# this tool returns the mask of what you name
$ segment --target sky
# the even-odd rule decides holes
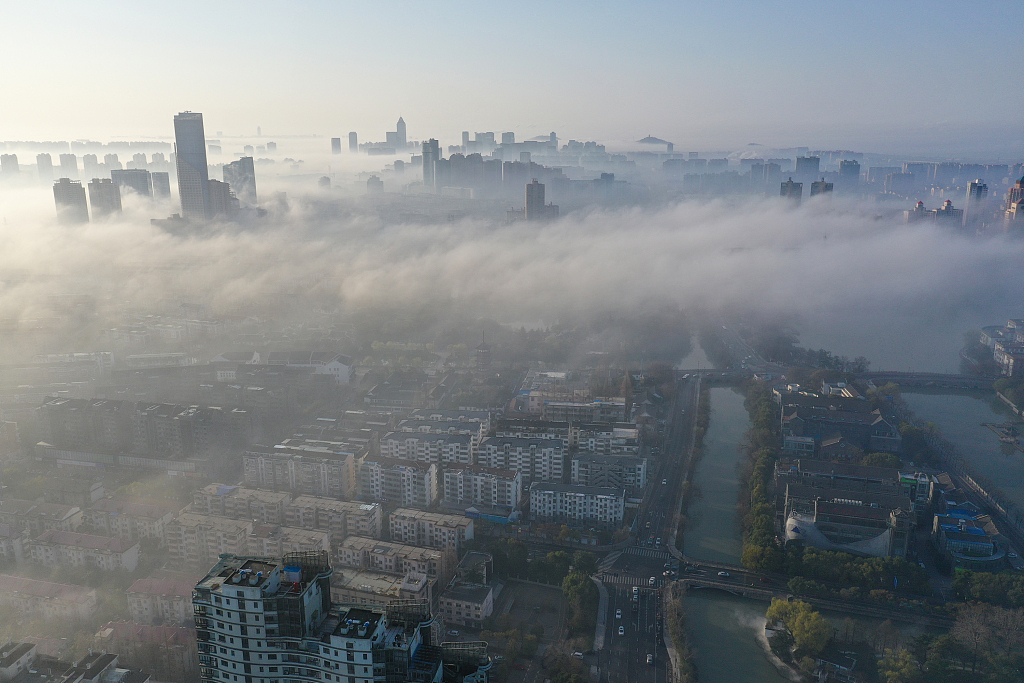
[[[462,130],[514,131],[520,139],[556,130],[563,139],[635,140],[650,134],[694,150],[734,148],[750,143],[888,152],[915,149],[965,158],[1019,155],[1024,148],[1024,90],[1018,87],[1020,3],[1008,0],[979,3],[858,0],[831,2],[488,2],[287,2],[214,3],[183,0],[173,3],[10,3],[4,9],[4,40],[0,42],[0,140],[145,139],[172,135],[171,116],[181,110],[203,111],[209,131],[222,130],[226,136],[255,134],[343,136],[354,129],[362,140],[380,140],[403,115],[410,139],[438,138],[444,144],[454,144]]]

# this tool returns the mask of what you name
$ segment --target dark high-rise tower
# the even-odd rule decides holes
[[[93,178],[88,185],[89,200],[94,218],[115,213],[120,213],[122,209],[119,186],[110,179]]]
[[[397,133],[397,147],[399,152],[407,148],[407,138],[406,125],[403,118],[401,116],[397,123],[396,131]]]
[[[440,147],[437,140],[432,138],[422,145],[423,175],[423,183],[425,188],[432,189],[435,184],[435,165],[440,157]]]
[[[331,148],[332,154],[341,154],[341,138],[339,137],[337,138],[331,138]]]
[[[211,210],[205,137],[202,113],[183,112],[174,116],[176,165],[180,199],[183,217],[189,219],[204,220],[211,217]]]
[[[357,132],[349,132],[349,151],[354,153],[358,151],[358,139]]]
[[[525,186],[525,216],[526,220],[537,220],[542,217],[544,208],[545,192],[545,185],[540,183],[535,178],[533,181]]]
[[[89,216],[85,190],[80,182],[64,177],[54,183],[53,188],[54,195],[58,218],[61,223],[66,225],[84,223],[89,222]]]
[[[136,193],[142,196],[148,197],[152,197],[152,181],[151,174],[148,170],[142,169],[115,169],[110,172],[111,178],[116,185],[120,188],[130,188]]]
[[[798,203],[799,203],[802,197],[802,183],[794,182],[790,177],[788,181],[781,183],[780,196],[788,198]]]
[[[831,194],[833,190],[833,183],[826,182],[823,177],[821,180],[812,182],[810,186],[810,196],[813,197],[818,195]]]

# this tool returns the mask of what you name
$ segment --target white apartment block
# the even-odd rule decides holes
[[[306,440],[287,439],[273,447],[252,447],[243,453],[243,476],[245,485],[249,487],[291,491],[298,494],[342,498],[354,498],[357,482],[358,463],[367,450],[365,445]]]
[[[192,620],[192,591],[194,582],[176,579],[145,578],[136,580],[127,591],[129,613],[133,622],[140,624],[153,624],[158,621],[168,625],[181,625]]]
[[[409,419],[451,422],[452,423],[479,423],[481,433],[486,434],[490,430],[492,421],[491,412],[482,410],[463,410],[457,409],[451,410],[422,408],[415,410],[409,415]]]
[[[455,434],[400,431],[387,433],[380,441],[380,452],[382,457],[436,464],[456,464],[469,465],[473,463],[475,450],[473,437],[468,434]]]
[[[165,527],[165,544],[173,561],[179,564],[194,567],[208,565],[214,562],[224,553],[246,553],[248,546],[248,537],[253,529],[253,523],[248,520],[237,520],[219,516],[190,513],[182,513]]]
[[[96,590],[74,585],[56,583],[9,575],[0,575],[0,607],[18,614],[35,618],[76,620],[92,618],[96,612],[97,600]]]
[[[549,439],[510,437],[488,437],[483,440],[477,454],[477,464],[484,467],[521,471],[524,479],[530,482],[562,482],[564,466],[564,455],[563,442],[559,440]]]
[[[448,468],[443,473],[443,498],[446,503],[453,505],[470,505],[494,508],[518,509],[522,501],[522,475],[518,470],[514,470],[473,466]]]
[[[454,571],[454,553],[450,551],[402,544],[355,536],[349,536],[337,547],[334,556],[337,565],[356,568],[363,570],[405,575],[410,572],[424,574],[442,584],[447,583]]]
[[[318,553],[322,551],[330,552],[331,548],[329,532],[321,530],[311,530],[273,525],[256,525],[248,538],[248,552],[254,555],[265,556],[281,556],[289,553],[304,552],[311,552]]]
[[[494,597],[493,590],[490,586],[482,585],[458,585],[444,591],[438,598],[439,612],[445,619],[445,623],[480,628],[484,620],[492,614]]]
[[[57,567],[97,567],[106,571],[122,570],[135,571],[138,563],[140,550],[139,543],[120,538],[64,531],[47,530],[37,538],[25,541],[26,553],[32,561],[51,569]]]
[[[605,423],[601,424],[586,424],[580,425],[577,434],[577,445],[579,450],[599,454],[638,454],[640,447],[640,439],[638,427],[633,423]]]
[[[379,457],[381,458],[368,458],[362,464],[360,475],[363,500],[385,501],[404,506],[430,507],[438,497],[438,465]]]
[[[399,508],[389,515],[389,528],[392,541],[405,544],[450,550],[459,553],[463,545],[474,537],[474,524],[473,519],[459,515],[450,515]]]
[[[347,536],[354,535],[375,538],[381,538],[383,524],[381,504],[377,503],[368,503],[336,500],[309,496],[297,496],[288,507],[285,518],[287,526],[309,529],[325,530],[331,533],[332,542],[339,542]]]
[[[399,422],[396,428],[397,432],[409,432],[431,434],[454,434],[469,435],[472,439],[472,445],[474,452],[481,439],[485,437],[487,433],[484,428],[485,422],[463,422],[452,420],[430,420],[414,418],[408,418]]]
[[[136,503],[106,499],[101,499],[83,511],[83,522],[90,530],[130,540],[153,539],[163,542],[165,525],[172,520],[178,511],[177,507],[158,504]]]
[[[631,455],[602,455],[587,453],[580,453],[573,457],[571,471],[571,483],[575,485],[597,487],[625,488],[631,491],[641,491],[647,486],[648,468],[647,459]]]
[[[544,401],[542,409],[542,419],[549,421],[566,421],[586,423],[607,422],[624,422],[627,416],[626,404],[624,398],[597,398],[589,402],[554,400]]]
[[[193,504],[190,511],[200,514],[216,515],[238,519],[250,519],[259,524],[275,524],[280,525],[285,523],[285,510],[293,498],[289,492],[261,490],[215,483],[207,486],[193,493]]]
[[[530,491],[530,508],[531,518],[536,521],[606,528],[613,528],[622,524],[624,514],[625,490],[602,487],[593,487],[559,484],[535,484]]]

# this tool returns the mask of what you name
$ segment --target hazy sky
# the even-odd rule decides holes
[[[634,140],[651,133],[698,151],[748,143],[889,149],[932,144],[961,155],[980,145],[1012,156],[1022,150],[1024,93],[1019,86],[1021,7],[1019,0],[976,3],[867,0],[828,2],[627,2],[345,2],[331,1],[226,3],[183,0],[172,3],[6,3],[0,54],[0,139],[55,139],[170,136],[172,114],[185,109],[204,112],[208,131],[251,136],[260,125],[265,135],[307,134],[342,135],[355,129],[364,140],[382,139],[400,114],[406,118],[410,139],[435,137],[452,144],[461,130],[512,130],[524,138],[552,130],[577,139]]]

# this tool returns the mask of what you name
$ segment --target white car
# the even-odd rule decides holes
[[[625,631],[624,626],[619,626],[618,629],[618,634],[619,636],[623,636],[625,633]]]
[[[720,577],[724,578],[728,578],[730,577],[730,573],[726,571],[719,571],[717,575]]]
[[[649,584],[650,586],[654,586],[656,583],[656,577],[653,577],[653,576],[649,578]]]
[[[621,609],[617,609],[615,614],[615,618],[617,619],[621,619],[622,617],[622,613]]]
[[[662,485],[667,485],[668,483],[667,479],[663,479],[662,481]]]
[[[648,664],[652,664],[654,663],[654,659],[653,654],[647,654],[646,657],[646,663]]]

